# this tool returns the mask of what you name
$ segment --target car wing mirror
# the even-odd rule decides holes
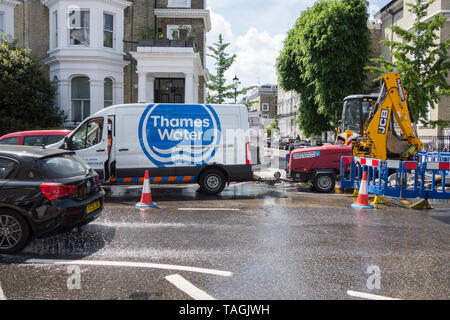
[[[64,139],[64,149],[67,150],[71,150],[72,148],[72,140],[68,137],[66,136]]]

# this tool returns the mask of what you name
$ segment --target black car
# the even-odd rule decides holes
[[[295,139],[289,138],[282,138],[279,143],[279,149],[289,150],[289,147],[291,143],[295,142]]]
[[[295,141],[295,142],[290,144],[289,149],[291,151],[296,150],[294,149],[299,149],[308,147],[312,146],[305,140],[301,140],[299,141]]]
[[[96,219],[102,211],[105,192],[100,187],[98,174],[90,168],[85,162],[74,156],[73,152],[54,149],[35,148],[26,146],[5,146],[0,146],[0,254],[16,253],[24,248],[32,237],[40,238],[53,235],[62,232],[84,225]]]

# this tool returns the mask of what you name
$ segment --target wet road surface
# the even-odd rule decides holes
[[[247,184],[232,184],[219,196],[208,196],[196,193],[197,186],[152,187],[152,195],[159,208],[141,211],[133,207],[139,199],[141,188],[133,187],[110,190],[108,201],[100,218],[81,230],[46,239],[32,241],[23,252],[14,256],[0,254],[0,299],[173,299],[194,299],[199,298],[232,299],[358,299],[347,294],[349,290],[401,299],[449,299],[450,215],[450,203],[432,203],[437,209],[430,211],[412,211],[395,202],[370,211],[354,210],[349,207],[354,200],[347,195],[325,195],[297,192],[294,186],[282,185]]]

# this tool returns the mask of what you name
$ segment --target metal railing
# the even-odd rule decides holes
[[[429,152],[450,152],[450,136],[421,136],[420,139],[424,144],[424,151]]]

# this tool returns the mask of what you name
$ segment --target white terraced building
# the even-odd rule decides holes
[[[206,84],[209,79],[209,73],[205,66],[206,56],[205,52],[206,34],[211,28],[210,14],[205,0],[27,0],[0,0],[0,31],[16,38],[21,46],[31,48],[33,55],[41,59],[47,68],[49,76],[57,85],[57,104],[68,116],[67,126],[74,126],[85,118],[105,107],[116,104],[141,102],[186,103],[201,103],[205,102]]]

